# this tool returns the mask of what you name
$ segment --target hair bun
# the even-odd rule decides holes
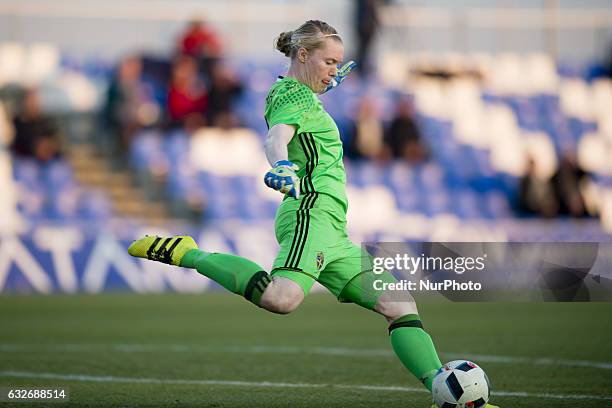
[[[290,57],[291,51],[291,40],[293,33],[293,31],[290,31],[286,32],[282,32],[278,37],[276,41],[276,49],[283,53],[286,57]]]

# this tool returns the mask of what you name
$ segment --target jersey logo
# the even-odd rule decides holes
[[[324,256],[323,252],[318,252],[317,255],[316,260],[317,270],[319,270],[323,267],[324,261]]]

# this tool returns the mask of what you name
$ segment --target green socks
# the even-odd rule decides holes
[[[427,389],[431,391],[433,379],[437,371],[442,365],[438,357],[433,343],[430,336],[423,330],[421,322],[418,315],[414,314],[410,314],[402,317],[394,321],[389,328],[391,343],[396,354],[404,366],[416,377],[424,384]]]
[[[249,260],[235,255],[216,253],[210,253],[196,249],[192,249],[185,254],[181,260],[180,267],[192,268],[213,280],[228,290],[236,294],[242,295],[248,300],[259,306],[261,297],[266,288],[271,281],[270,277],[260,266]]]

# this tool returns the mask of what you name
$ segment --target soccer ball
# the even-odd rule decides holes
[[[440,368],[433,381],[432,387],[432,391],[434,402],[439,408],[473,408],[484,407],[488,402],[490,395],[490,385],[486,374],[480,367],[472,362],[464,360],[456,360],[445,364]]]

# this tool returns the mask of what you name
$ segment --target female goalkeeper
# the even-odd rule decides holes
[[[373,275],[369,256],[362,253],[361,248],[350,241],[346,231],[347,202],[342,146],[338,129],[333,119],[325,110],[317,96],[340,84],[355,64],[351,62],[342,67],[344,50],[342,40],[334,28],[321,21],[309,20],[294,31],[280,33],[275,47],[292,61],[287,73],[272,85],[266,98],[265,117],[269,130],[264,150],[272,168],[264,177],[264,183],[286,195],[277,212],[274,231],[281,247],[270,274],[250,260],[229,254],[211,253],[200,250],[190,236],[178,236],[166,238],[147,236],[132,243],[128,250],[131,255],[194,269],[233,292],[240,295],[256,305],[274,313],[286,314],[296,310],[317,280],[342,302],[352,302],[383,315],[388,321],[392,347],[404,366],[430,390],[433,378],[441,365],[430,336],[424,331],[413,297],[407,291],[402,298],[374,290],[372,283],[375,279],[391,282],[396,281],[391,274]]]

